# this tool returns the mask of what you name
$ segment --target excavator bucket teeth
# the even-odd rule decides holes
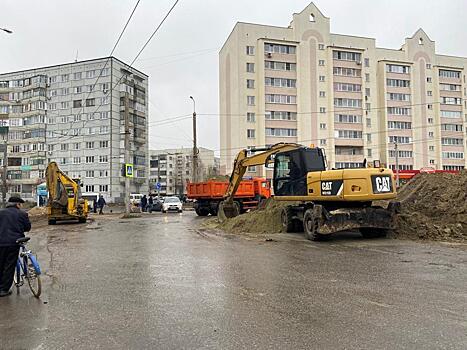
[[[222,222],[230,218],[237,217],[240,213],[240,209],[238,203],[234,202],[231,203],[224,201],[219,204],[218,210],[218,214],[217,215],[219,220]]]

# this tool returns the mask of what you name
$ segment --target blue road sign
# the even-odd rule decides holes
[[[162,186],[161,187],[161,183],[157,182],[155,185],[155,189],[158,190],[160,190]]]

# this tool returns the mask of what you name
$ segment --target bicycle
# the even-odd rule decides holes
[[[36,298],[40,297],[42,289],[42,285],[40,277],[41,273],[40,267],[36,258],[31,251],[32,250],[27,250],[25,245],[30,239],[30,237],[25,237],[17,240],[16,242],[20,247],[20,251],[17,262],[16,269],[14,277],[14,283],[16,286],[19,295],[20,287],[24,285],[24,280],[26,279],[28,283],[30,289],[32,293]]]

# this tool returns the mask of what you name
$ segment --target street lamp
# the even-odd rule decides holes
[[[193,182],[197,182],[198,166],[198,155],[197,142],[196,121],[196,105],[195,100],[192,95],[190,98],[193,102],[193,144],[192,175],[192,180]]]
[[[0,28],[0,30],[1,30],[9,34],[12,34],[14,32],[6,28]]]

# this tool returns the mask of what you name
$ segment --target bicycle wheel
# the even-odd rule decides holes
[[[33,295],[38,299],[41,294],[41,288],[42,286],[40,277],[36,272],[35,268],[29,257],[27,264],[27,274],[25,274],[25,277],[28,283],[30,289]]]

